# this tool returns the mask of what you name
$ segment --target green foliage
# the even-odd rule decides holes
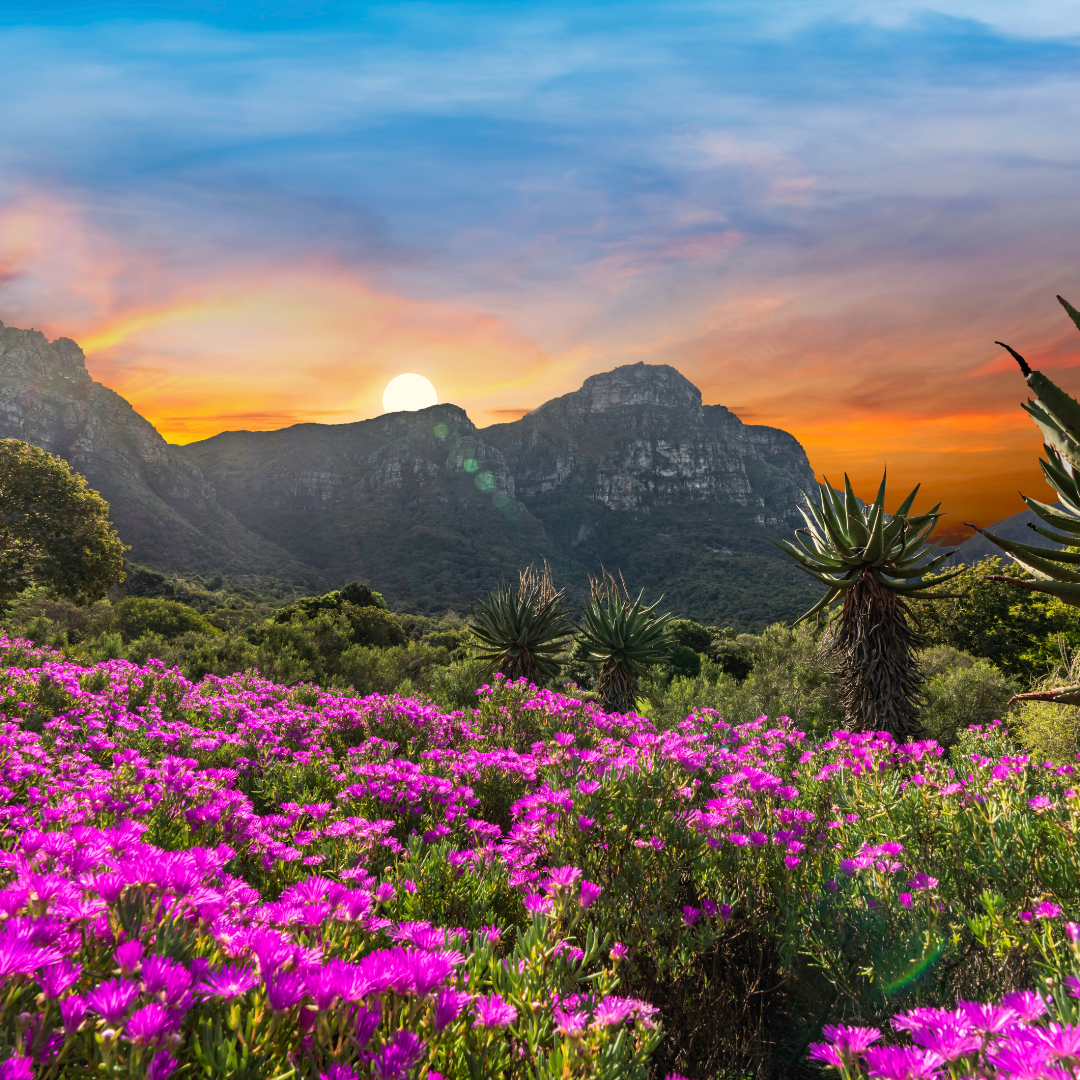
[[[536,575],[531,568],[522,574],[516,591],[504,580],[474,614],[468,627],[475,641],[477,657],[486,661],[490,668],[512,679],[524,678],[534,682],[552,678],[559,672],[558,657],[574,630],[563,608],[564,593],[554,589],[546,563],[544,573]]]
[[[1029,699],[1017,701],[1012,708],[1011,725],[1015,737],[1036,762],[1050,761],[1059,766],[1067,765],[1075,766],[1080,748],[1080,707],[1074,702]],[[1061,639],[1057,665],[1032,686],[1032,691],[1047,691],[1080,681],[1080,650],[1071,651]]]
[[[667,638],[673,647],[685,647],[696,653],[707,655],[713,647],[715,628],[707,627],[690,619],[672,618],[667,625]]]
[[[1055,596],[1067,604],[1080,606],[1080,552],[1074,549],[1080,539],[1080,404],[1039,371],[1033,371],[1020,354],[1002,342],[998,342],[1017,360],[1028,386],[1037,396],[1022,406],[1042,432],[1047,457],[1039,462],[1047,482],[1058,494],[1061,506],[1052,506],[1022,495],[1030,510],[1044,523],[1032,526],[1036,533],[1064,546],[1065,550],[1011,541],[980,529],[980,533],[1012,556],[1031,576],[1024,579],[1013,577],[1001,579],[1014,587]],[[1080,313],[1059,295],[1059,301],[1079,330]]]
[[[648,667],[667,659],[668,652],[665,640],[665,631],[671,616],[654,614],[659,601],[650,606],[643,605],[641,593],[632,601],[626,589],[609,576],[595,583],[583,610],[585,625],[579,639],[591,658],[601,664],[597,690],[605,706],[612,711],[628,712],[634,709],[637,683]]]
[[[0,440],[0,602],[9,600],[33,583],[46,584],[57,594],[81,603],[102,599],[112,585],[123,580],[123,544],[109,523],[109,506],[63,459],[12,438]]]
[[[346,604],[351,605],[356,608],[373,608],[387,610],[387,605],[381,594],[374,591],[364,583],[353,581],[342,588],[320,596],[304,597],[279,610],[275,616],[275,622],[288,623],[298,612],[311,618],[322,612],[340,612]]]
[[[960,734],[973,725],[986,725],[1004,715],[1008,702],[1019,689],[1018,683],[988,661],[949,646],[938,646],[921,652],[920,660],[926,680],[924,687],[924,702],[920,716],[926,735],[946,746],[952,745]]]
[[[907,597],[919,597],[923,591],[922,577],[942,564],[948,555],[942,553],[927,561],[928,550],[925,543],[941,516],[938,504],[926,514],[910,516],[910,509],[920,486],[914,489],[890,518],[884,507],[886,480],[884,475],[874,503],[861,507],[845,473],[845,496],[841,495],[827,483],[818,483],[819,506],[815,506],[807,495],[807,505],[799,508],[808,528],[795,534],[799,548],[784,540],[775,545],[787,554],[809,575],[826,586],[827,591],[820,601],[800,618],[809,618],[844,596],[867,574],[890,592]]]
[[[1008,675],[1025,681],[1040,678],[1059,663],[1059,639],[1064,641],[1070,653],[1080,648],[1080,613],[1052,596],[1036,593],[1019,593],[1001,578],[1021,578],[1024,571],[993,556],[970,567],[963,567],[947,589],[943,587],[944,576],[929,575],[926,581],[928,594],[936,599],[932,602],[918,600],[910,602],[926,646],[949,646],[987,659]]]
[[[668,661],[673,675],[686,678],[695,678],[701,673],[702,659],[700,655],[692,649],[684,645],[677,645],[671,650]]]
[[[843,725],[843,717],[835,674],[821,650],[820,635],[811,624],[803,623],[793,628],[777,623],[759,636],[740,635],[738,646],[751,658],[752,669],[742,681],[727,673],[719,663],[705,658],[697,678],[675,677],[667,680],[655,675],[645,684],[645,712],[662,727],[674,727],[696,710],[713,709],[730,724],[749,723],[764,715],[775,719],[787,715],[802,732],[820,735]]]
[[[203,616],[186,605],[175,601],[153,598],[127,597],[115,606],[116,627],[125,641],[130,641],[148,634],[156,635],[167,641],[171,641],[182,634],[192,632],[212,636],[221,632]]]

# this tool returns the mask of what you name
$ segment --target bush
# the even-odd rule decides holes
[[[116,625],[124,640],[130,642],[149,634],[171,641],[183,634],[191,632],[213,635],[221,632],[209,622],[207,618],[192,608],[178,601],[145,597],[126,597],[115,606]]]
[[[940,646],[920,652],[919,658],[926,680],[923,688],[924,702],[920,717],[927,735],[943,745],[950,746],[955,742],[958,734],[972,725],[984,725],[995,719],[1000,719],[1010,698],[1018,691],[1018,684],[990,662],[949,646]]]
[[[732,726],[702,712],[664,732],[637,715],[607,715],[594,703],[494,678],[466,712],[447,713],[420,700],[276,684],[254,673],[193,683],[157,663],[81,666],[26,643],[0,641],[0,689],[6,701],[0,760],[0,810],[7,833],[0,885],[5,915],[0,1050],[6,1075],[255,1076],[445,1075],[537,1080],[804,1075],[807,1047],[832,1023],[883,1028],[899,1010],[954,1006],[958,996],[983,1000],[1052,980],[1059,1010],[1070,1006],[1065,980],[1080,973],[1062,917],[1080,910],[1080,863],[1071,765],[1057,772],[1030,765],[998,725],[961,734],[951,759],[932,742],[901,745],[878,733],[810,738],[785,721]],[[810,646],[797,636],[769,643],[762,653],[773,667],[796,671]],[[716,685],[742,685],[703,663]]]
[[[401,692],[411,693],[429,686],[433,669],[446,666],[449,662],[448,649],[410,642],[406,645],[378,648],[355,645],[343,653],[337,665],[333,685],[349,689],[360,695],[375,693],[389,694],[401,688]],[[410,683],[407,689],[401,685],[406,682]]]

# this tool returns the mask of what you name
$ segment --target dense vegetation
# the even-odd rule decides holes
[[[0,895],[0,1033],[5,1077],[100,1075],[135,1077],[515,1077],[778,1076],[804,1071],[823,1026],[837,1053],[858,1054],[894,1013],[1049,986],[1048,998],[1006,997],[994,1038],[1020,1040],[1006,1020],[1044,1032],[1046,1018],[1072,1020],[1066,982],[1079,974],[1066,920],[1080,909],[1073,769],[1034,766],[996,724],[963,733],[950,755],[930,741],[899,746],[878,734],[807,736],[788,720],[735,725],[700,707],[673,724],[604,712],[584,699],[497,679],[454,713],[405,697],[355,697],[305,684],[289,688],[252,674],[192,682],[160,665],[109,660],[89,667],[14,641],[0,642],[5,721],[0,736],[0,806],[7,852]],[[952,1053],[998,1053],[997,1045],[969,1038]],[[1043,1045],[1046,1069],[1069,1051]],[[1043,1075],[999,1068],[997,1076]]]

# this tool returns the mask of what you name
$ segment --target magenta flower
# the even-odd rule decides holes
[[[1053,918],[1059,917],[1062,913],[1062,908],[1057,904],[1047,901],[1043,901],[1036,908],[1034,912],[1035,917],[1040,919]]]
[[[625,957],[628,951],[628,946],[619,942],[616,942],[610,951],[610,958],[617,963],[624,957]]]
[[[178,1060],[174,1058],[167,1052],[158,1052],[147,1067],[146,1080],[168,1080],[179,1064]]]
[[[682,909],[683,923],[688,927],[692,926],[698,919],[701,914],[701,910],[695,907],[688,905],[684,905]]]
[[[287,1011],[301,1001],[304,995],[304,976],[295,972],[280,972],[267,978],[266,982],[267,1000],[273,1010],[277,1012]]]
[[[396,893],[393,885],[389,883],[381,883],[374,891],[375,900],[380,903],[384,903],[394,898]]]
[[[925,873],[920,872],[914,876],[908,884],[911,887],[917,890],[925,890],[927,891],[935,889],[939,884],[938,880]]]
[[[899,898],[900,903],[902,907],[908,910],[912,909],[914,903],[913,898],[911,893],[902,893]]]
[[[723,922],[727,922],[731,920],[732,910],[731,906],[723,902],[720,906],[720,917]]]
[[[337,1062],[332,1062],[327,1071],[319,1074],[319,1080],[356,1080],[357,1074],[352,1066]]]
[[[443,988],[439,993],[436,999],[433,1017],[433,1025],[436,1031],[442,1031],[459,1016],[462,1009],[470,1000],[470,995],[448,988]]]
[[[1055,1057],[1067,1057],[1080,1060],[1080,1026],[1076,1025],[1050,1023],[1046,1029],[1040,1030],[1038,1034]]]
[[[1017,1024],[1018,1016],[1011,1008],[990,1004],[959,1001],[957,1012],[974,1030],[989,1033],[1001,1032]]]
[[[135,1011],[128,1019],[124,1026],[123,1034],[125,1038],[138,1045],[153,1046],[160,1046],[176,1028],[177,1022],[175,1016],[158,1003],[151,1003]]]
[[[506,1002],[496,993],[492,993],[479,996],[476,1000],[476,1019],[473,1027],[498,1028],[505,1027],[512,1023],[517,1017],[517,1010]]]
[[[603,890],[599,885],[583,880],[581,884],[579,899],[580,906],[584,909],[589,909],[599,896]]]
[[[133,940],[120,945],[115,950],[116,961],[122,975],[126,977],[131,975],[138,969],[144,949],[141,941]]]
[[[453,965],[447,953],[431,952],[420,950],[410,950],[404,956],[404,969],[408,977],[408,986],[401,986],[405,991],[414,993],[421,997],[426,996],[434,990],[445,980],[452,970]]]
[[[938,1055],[946,1061],[950,1061],[979,1049],[982,1045],[982,1037],[973,1031],[968,1024],[951,1017],[943,1022],[926,1026],[912,1031],[912,1040],[918,1045]]]
[[[98,985],[86,995],[86,1002],[89,1008],[101,1015],[107,1023],[114,1026],[120,1024],[124,1019],[130,1006],[139,995],[139,985],[117,978]]]
[[[579,868],[571,866],[553,868],[544,884],[544,888],[552,893],[569,888],[582,876],[582,872]]]
[[[941,1075],[941,1067],[944,1063],[942,1057],[932,1052],[915,1047],[879,1046],[872,1046],[867,1049],[865,1059],[868,1072],[871,1077],[880,1077],[884,1080],[934,1080]]]
[[[0,1063],[0,1080],[33,1080],[33,1058],[21,1056],[13,1056]]]
[[[356,1009],[355,1020],[354,1037],[358,1046],[362,1049],[366,1047],[381,1021],[381,1012],[380,1008],[367,1009],[359,1005]]]
[[[1037,811],[1040,811],[1053,805],[1052,800],[1044,795],[1038,795],[1028,799],[1028,806]]]
[[[404,1030],[399,1030],[395,1034],[391,1042],[383,1047],[381,1051],[372,1059],[372,1071],[379,1080],[402,1080],[423,1058],[424,1044],[414,1033]]]
[[[577,1035],[586,1027],[588,1020],[588,1013],[581,1011],[573,1012],[564,1010],[556,1007],[553,1012],[557,1032],[561,1035],[571,1037]]]
[[[844,1070],[845,1063],[838,1050],[829,1043],[810,1043],[808,1047],[808,1055],[811,1060],[819,1061],[838,1070]]]
[[[823,1027],[822,1032],[825,1037],[837,1050],[843,1056],[850,1057],[861,1053],[881,1037],[881,1031],[876,1028],[837,1025]]]
[[[60,1006],[61,1018],[65,1034],[70,1036],[76,1033],[86,1017],[87,1010],[84,999],[78,995],[71,995],[60,1000]]]
[[[787,869],[793,869],[801,863],[801,859],[794,855],[790,855],[785,856],[784,862]]]
[[[58,998],[78,981],[82,973],[82,966],[66,959],[61,962],[49,965],[42,969],[38,977],[38,981],[42,988],[42,993],[47,1000],[52,1000]]]
[[[1001,998],[1000,1004],[1016,1013],[1021,1019],[1028,1022],[1036,1020],[1046,1013],[1046,1004],[1038,994],[1031,991],[1014,991]]]
[[[702,901],[702,910],[706,917],[714,917],[718,914],[719,908],[715,901],[707,898]]]
[[[577,826],[580,832],[587,832],[595,823],[595,818],[588,817],[583,814],[578,815]]]
[[[229,1000],[240,996],[260,983],[259,977],[250,965],[233,964],[216,972],[206,972],[198,989],[205,996],[211,996]]]

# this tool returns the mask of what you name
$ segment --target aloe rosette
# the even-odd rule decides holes
[[[516,591],[505,580],[475,612],[469,628],[478,646],[477,657],[488,662],[489,667],[512,679],[523,678],[536,681],[557,676],[559,668],[558,657],[574,632],[574,626],[567,618],[562,605],[564,592],[548,589],[524,576]]]
[[[585,622],[579,640],[593,658],[601,662],[601,668],[597,683],[597,690],[605,707],[614,712],[630,712],[635,708],[638,680],[650,666],[663,661],[669,655],[664,634],[672,614],[657,615],[656,610],[660,601],[648,606],[643,603],[643,591],[633,600],[609,578],[602,586],[595,585],[583,611]]]
[[[846,475],[843,496],[826,482],[818,484],[818,506],[807,496],[807,503],[799,508],[808,528],[796,532],[798,547],[786,541],[773,541],[805,572],[826,586],[826,594],[797,621],[803,621],[843,599],[835,647],[842,662],[841,699],[855,730],[881,728],[903,738],[919,731],[917,712],[920,672],[912,651],[918,639],[907,618],[906,598],[933,599],[942,595],[928,590],[923,578],[947,559],[947,553],[937,554],[926,542],[940,518],[940,503],[924,514],[912,515],[910,511],[920,487],[915,487],[892,516],[885,511],[885,474],[873,504],[861,506]],[[935,585],[956,575],[958,571],[935,579]]]

